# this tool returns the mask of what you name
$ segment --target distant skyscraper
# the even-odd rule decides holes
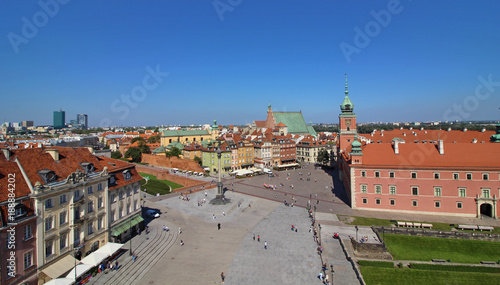
[[[88,116],[85,114],[78,114],[77,117],[77,124],[81,126],[83,130],[88,128]]]
[[[61,129],[65,127],[65,111],[59,110],[61,111],[54,111],[53,116],[53,125],[54,129]]]
[[[25,127],[30,127],[34,126],[34,122],[32,121],[22,121],[22,126]]]

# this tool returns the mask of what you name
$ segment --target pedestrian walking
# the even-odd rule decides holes
[[[258,235],[257,240],[258,238],[258,242],[260,242],[260,235]]]
[[[179,226],[178,231],[178,233],[181,234],[182,232],[181,228]]]
[[[255,234],[253,234],[253,239],[255,242]]]
[[[265,241],[264,246],[265,249],[267,249],[267,241]]]
[[[218,230],[222,229],[221,228],[221,224],[219,223],[218,223]]]
[[[225,279],[225,275],[223,271],[221,274],[222,283],[223,282],[224,282]]]
[[[115,265],[115,270],[118,270],[119,264],[118,260],[116,260]]]

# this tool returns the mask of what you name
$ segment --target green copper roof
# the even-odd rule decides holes
[[[362,143],[358,141],[357,136],[358,135],[355,135],[354,140],[351,144],[352,147],[351,150],[350,154],[353,155],[362,155],[361,148]]]
[[[164,130],[162,136],[165,137],[172,137],[185,136],[204,135],[210,135],[210,133],[206,130]]]
[[[313,133],[311,133],[311,128],[306,123],[301,112],[273,112],[274,117],[277,125],[281,122],[287,126],[288,133],[295,134],[308,134],[316,136],[316,132],[312,129]]]
[[[346,76],[345,95],[343,103],[340,106],[342,113],[343,113],[347,112],[352,113],[354,108],[354,105],[349,98],[348,93],[347,76]]]
[[[161,146],[152,151],[153,154],[164,153],[166,150],[164,146]]]

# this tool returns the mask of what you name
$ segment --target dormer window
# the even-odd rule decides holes
[[[54,171],[47,169],[43,169],[38,171],[39,176],[40,176],[45,184],[51,183],[56,181],[57,177]]]
[[[130,170],[125,170],[123,171],[124,179],[126,180],[130,180],[132,178],[132,174],[131,174]]]
[[[112,175],[111,177],[110,175],[109,182],[109,186],[113,186],[117,184],[116,179],[114,175]]]
[[[94,169],[94,165],[93,163],[89,163],[85,162],[80,164],[85,172],[86,173],[88,174],[94,172],[95,168]]]
[[[22,217],[26,215],[27,213],[25,206],[22,204],[17,204],[15,207],[15,216],[14,216],[16,219]]]

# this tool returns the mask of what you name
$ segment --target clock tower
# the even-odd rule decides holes
[[[354,140],[355,135],[357,134],[356,125],[356,116],[354,112],[353,113],[354,105],[349,98],[348,94],[347,75],[346,77],[345,92],[345,96],[342,104],[340,105],[341,113],[339,116],[339,132],[338,143],[339,141],[338,150],[339,153],[344,151]]]

